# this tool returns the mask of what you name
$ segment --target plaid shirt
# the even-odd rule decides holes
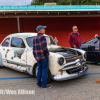
[[[69,35],[68,42],[70,43],[71,47],[74,47],[75,44],[77,48],[80,48],[81,44],[81,37],[79,33],[78,32],[76,36],[74,33],[75,32],[71,32]]]
[[[47,46],[47,44],[45,36],[44,37],[42,33],[38,33],[36,37],[34,38],[33,43],[33,54],[36,60],[39,61],[43,59],[47,56],[49,56],[49,52]]]

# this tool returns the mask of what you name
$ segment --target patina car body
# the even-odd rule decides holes
[[[86,61],[89,62],[91,62],[100,63],[100,37],[96,38],[93,38],[87,41],[83,42],[81,46],[82,50],[85,50],[87,53],[87,57]]]
[[[33,54],[33,50],[32,48],[33,44],[33,40],[37,33],[17,33],[9,35],[1,42],[0,49],[0,66],[8,67],[21,72],[26,72],[32,75],[34,75],[34,73],[37,77],[37,71],[38,67],[37,62],[34,57]],[[86,55],[85,51],[77,49],[70,48],[59,46],[54,42],[54,40],[47,35],[45,35],[47,42],[48,48],[50,53],[49,58],[49,68],[48,77],[48,81],[51,81],[52,79],[58,81],[66,80],[74,78],[81,76],[87,72],[88,66],[85,64],[86,60]]]

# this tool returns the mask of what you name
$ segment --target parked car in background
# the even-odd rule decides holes
[[[90,62],[100,63],[100,37],[96,38],[94,38],[82,43],[82,47],[81,45],[82,50],[85,50],[87,53],[87,61]]]
[[[17,70],[21,72],[25,72],[31,75],[35,75],[34,74],[37,76],[38,67],[37,62],[34,57],[33,54],[33,40],[37,33],[16,33],[14,34],[9,35],[1,42],[0,47],[0,66],[2,66],[14,69],[15,70]],[[58,81],[66,80],[74,78],[81,76],[87,72],[88,68],[88,66],[86,64],[86,53],[85,51],[72,48],[62,47],[63,46],[58,46],[53,39],[54,38],[49,38],[52,36],[45,35],[47,42],[48,48],[50,53],[49,60],[49,68],[48,77],[48,81],[49,83],[52,79]]]

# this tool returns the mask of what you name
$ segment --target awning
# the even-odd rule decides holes
[[[27,5],[23,6],[0,6],[0,18],[22,18],[27,17],[25,18],[30,17],[96,17],[100,16],[100,5]]]

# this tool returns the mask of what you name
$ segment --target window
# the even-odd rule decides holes
[[[82,44],[96,44],[97,43],[98,44],[99,43],[99,39],[95,38],[92,39],[87,41]]]
[[[22,39],[20,38],[12,38],[11,45],[11,47],[16,47],[21,48],[25,48],[25,45]]]
[[[36,37],[29,37],[27,38],[26,39],[27,43],[29,47],[33,47],[33,39]],[[56,44],[49,36],[45,36],[47,43],[47,45],[54,44],[52,45],[56,45]]]
[[[10,38],[7,38],[7,40],[6,38],[2,44],[2,46],[4,46],[8,47],[10,42]]]
[[[33,47],[33,41],[34,37],[28,37],[26,40],[29,47]]]

